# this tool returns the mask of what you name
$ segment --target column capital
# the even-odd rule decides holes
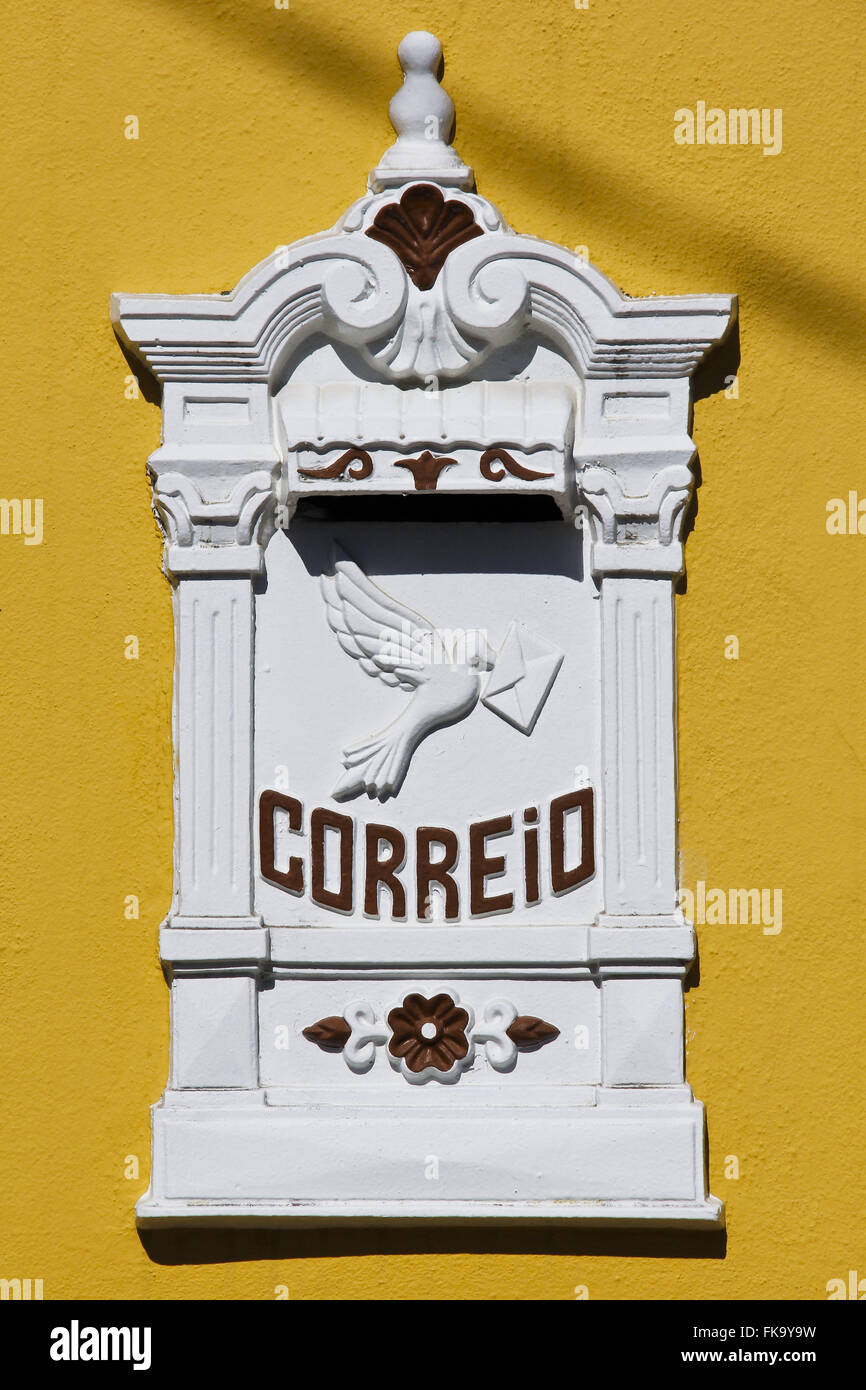
[[[165,535],[165,570],[172,577],[220,575],[258,575],[263,569],[265,548],[275,528],[276,491],[280,465],[275,461],[270,469],[252,463],[250,471],[221,471],[193,477],[178,471],[157,471],[152,467],[153,507]]]
[[[590,514],[593,532],[592,565],[594,575],[627,574],[674,578],[682,572],[684,562],[681,535],[684,514],[694,486],[694,477],[688,465],[689,453],[672,462],[668,458],[660,467],[654,458],[628,460],[628,467],[614,467],[596,462],[585,467],[580,475],[581,492]]]

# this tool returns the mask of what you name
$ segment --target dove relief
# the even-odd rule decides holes
[[[498,654],[481,631],[441,630],[379,588],[344,551],[335,550],[332,574],[322,576],[321,585],[329,624],[344,652],[358,662],[366,674],[411,696],[403,712],[386,728],[343,749],[343,772],[332,793],[336,800],[346,800],[363,793],[383,801],[399,794],[416,748],[432,733],[467,719],[481,699],[487,708],[526,734],[531,734],[558,672],[564,654],[522,626],[513,622]]]

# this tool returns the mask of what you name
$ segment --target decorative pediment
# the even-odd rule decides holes
[[[438,44],[409,35],[400,48],[405,82],[390,108],[398,139],[370,179],[371,192],[354,204],[330,232],[278,248],[226,295],[113,295],[112,312],[116,329],[160,381],[222,380],[272,383],[303,342],[315,333],[356,349],[384,380],[409,383],[432,375],[456,382],[480,367],[492,349],[511,345],[529,330],[542,334],[584,377],[686,377],[729,327],[733,305],[728,295],[628,298],[581,256],[542,240],[512,232],[492,203],[474,193],[474,177],[446,141],[453,124],[453,106],[433,75]]]

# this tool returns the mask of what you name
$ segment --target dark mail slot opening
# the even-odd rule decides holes
[[[299,500],[297,516],[313,520],[380,522],[476,522],[516,523],[562,521],[562,514],[554,499],[548,496],[509,495],[492,497],[488,494],[451,496],[381,495],[365,497],[310,497]]]

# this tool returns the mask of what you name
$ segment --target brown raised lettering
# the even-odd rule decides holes
[[[525,809],[523,814],[524,824],[532,827],[524,830],[524,866],[525,900],[527,905],[532,905],[540,901],[539,850],[539,840],[538,829],[534,827],[538,819],[538,809],[533,806]]]
[[[321,808],[316,808],[311,815],[310,845],[311,861],[311,898],[320,905],[344,913],[351,912],[353,905],[353,872],[354,822],[350,817]],[[326,829],[336,830],[340,837],[340,885],[337,891],[326,889],[325,836]]]
[[[488,857],[486,851],[486,839],[511,833],[513,826],[512,817],[508,815],[485,821],[471,824],[469,830],[470,876],[470,910],[472,915],[481,915],[493,912],[507,912],[513,908],[513,893],[486,896],[486,878],[504,873],[506,860],[504,856]]]
[[[455,920],[459,915],[459,893],[457,885],[450,872],[457,864],[459,852],[458,838],[453,831],[440,827],[419,827],[416,834],[417,913],[420,920],[427,920],[430,912],[430,888],[433,883],[439,884],[445,888],[445,920]],[[430,854],[433,844],[441,845],[445,851],[444,856],[435,862],[431,862]]]
[[[381,824],[371,823],[366,826],[366,850],[364,911],[369,916],[379,917],[379,885],[383,885],[391,895],[391,915],[395,918],[404,918],[406,914],[406,895],[403,885],[396,876],[404,864],[406,855],[406,844],[404,835],[396,828]],[[387,858],[379,859],[380,846],[383,841],[389,845],[391,852]]]
[[[275,814],[278,809],[287,812],[290,830],[297,833],[302,829],[303,809],[302,804],[293,798],[272,790],[262,791],[259,804],[259,831],[261,874],[264,879],[287,891],[297,894],[303,893],[303,861],[297,857],[290,858],[287,871],[279,871],[275,864]]]
[[[595,871],[594,840],[593,790],[590,786],[554,799],[550,805],[550,849],[551,883],[553,894],[560,894],[569,891],[593,876]],[[577,866],[567,870],[565,866],[565,818],[568,813],[578,808],[581,812],[581,860]]]

